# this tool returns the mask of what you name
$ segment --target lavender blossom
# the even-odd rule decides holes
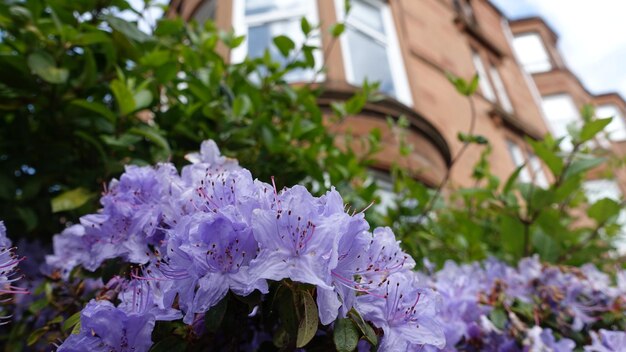
[[[441,323],[438,318],[438,308],[440,296],[431,289],[419,287],[414,273],[408,271],[394,274],[387,279],[385,285],[379,289],[376,293],[364,295],[357,297],[357,308],[364,318],[383,330],[384,334],[379,348],[384,351],[402,351],[414,349],[424,345],[431,345],[442,349],[445,345],[445,338]]]
[[[591,332],[592,344],[584,347],[586,352],[619,352],[626,351],[626,332],[622,331],[612,331],[601,329],[599,333]]]
[[[151,335],[156,320],[152,314],[128,314],[123,310],[115,307],[111,302],[91,300],[81,313],[80,324],[80,332],[70,335],[58,349],[59,352],[80,352],[84,351],[121,352],[137,352],[148,351],[152,344]]]

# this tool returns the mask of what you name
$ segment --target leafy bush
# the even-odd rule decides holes
[[[98,194],[107,180],[120,174],[126,164],[144,165],[169,160],[180,163],[184,155],[206,139],[216,140],[227,155],[235,157],[259,177],[266,179],[273,175],[281,175],[280,184],[333,184],[341,188],[350,187],[350,179],[364,176],[366,162],[348,150],[336,149],[316,100],[322,90],[308,85],[293,86],[286,83],[285,77],[291,70],[316,68],[313,55],[297,55],[320,49],[310,46],[284,48],[287,64],[278,64],[269,55],[230,65],[220,53],[238,46],[244,39],[229,32],[218,31],[210,21],[200,25],[176,19],[159,19],[151,36],[140,31],[136,24],[125,20],[121,14],[132,10],[126,1],[27,0],[3,2],[0,6],[0,94],[0,216],[14,232],[30,238],[48,239],[71,219],[95,210]],[[368,92],[356,96],[349,105],[351,114],[363,105]],[[308,24],[306,36],[314,35],[318,28]],[[288,37],[277,43],[292,42]]]

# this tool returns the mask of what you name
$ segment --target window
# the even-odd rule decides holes
[[[550,71],[552,68],[552,64],[550,58],[541,38],[538,33],[526,33],[514,37],[513,42],[513,46],[518,59],[524,68],[529,73],[536,73]]]
[[[610,141],[626,141],[626,124],[623,115],[618,107],[614,105],[608,104],[610,105],[602,105],[597,107],[596,112],[596,117],[602,118],[613,117],[612,122],[606,127],[606,132]]]
[[[490,75],[494,85],[500,105],[505,111],[509,113],[513,113],[513,107],[510,100],[503,82],[496,67],[493,65],[491,65],[490,70]]]
[[[522,149],[515,143],[507,139],[507,146],[511,157],[516,167],[519,167],[526,164],[526,161]],[[532,178],[526,165],[521,170],[518,178],[520,182],[524,182],[528,183],[532,182]]]
[[[593,180],[585,181],[583,185],[584,191],[590,203],[594,203],[603,198],[608,198],[618,202],[622,201],[623,196],[617,183],[615,180],[605,179]],[[621,224],[621,232],[616,239],[615,243],[622,254],[626,254],[626,209],[622,209],[618,216],[618,223]]]
[[[511,140],[507,140],[507,146],[511,157],[516,167],[523,166],[518,177],[519,182],[532,183],[542,188],[547,188],[549,185],[548,180],[543,170],[541,161],[532,153],[525,154],[521,147]]]
[[[395,32],[393,20],[388,6],[385,2],[378,0],[353,0],[351,10],[346,19],[343,0],[336,0],[335,4],[339,22],[345,19],[346,27],[345,33],[341,38],[342,53],[346,70],[346,79],[350,84],[361,85],[365,80],[369,82],[380,81],[380,91],[408,105],[412,105],[412,101],[403,61]]]
[[[492,102],[496,102],[496,97],[492,86],[487,75],[486,69],[480,56],[476,51],[472,50],[472,59],[479,78],[479,85],[483,96],[488,100]]]
[[[534,175],[534,183],[540,187],[547,188],[549,185],[547,178],[543,170],[542,164],[536,155],[530,153],[529,158],[529,162],[531,170]]]
[[[313,24],[318,22],[317,7],[317,2],[313,0],[233,0],[233,21],[237,35],[246,35],[246,39],[242,45],[233,50],[231,58],[233,62],[242,62],[246,56],[254,58],[263,56],[265,49],[269,50],[273,59],[284,64],[290,60],[283,57],[273,43],[273,38],[279,35],[288,35],[295,43],[297,48],[304,43],[305,37],[301,30],[300,22],[302,17],[306,17],[309,22]],[[305,70],[299,69],[291,72],[284,78],[288,81],[300,81],[309,80],[314,77],[314,70]],[[321,68],[322,61],[321,52],[317,49],[314,53],[317,69]],[[314,36],[307,44],[320,47],[321,43],[319,36]]]
[[[572,144],[567,129],[569,125],[575,125],[580,124],[581,120],[578,110],[571,96],[564,94],[557,94],[559,95],[546,96],[542,98],[542,106],[544,114],[548,121],[547,122],[550,129],[554,137],[557,138],[566,137],[564,141],[561,145],[564,150],[572,150]]]

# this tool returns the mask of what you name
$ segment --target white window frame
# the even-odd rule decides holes
[[[397,100],[409,106],[413,105],[410,87],[408,82],[406,69],[399,45],[392,15],[389,6],[386,2],[379,0],[351,0],[354,1],[361,1],[380,10],[382,20],[385,33],[384,35],[372,30],[365,25],[359,25],[358,20],[351,22],[349,16],[347,25],[354,28],[359,31],[383,44],[387,49],[387,55],[393,82]],[[341,49],[347,82],[353,85],[360,86],[362,82],[356,82],[352,65],[351,53],[349,49],[348,37],[345,34],[340,36]],[[335,0],[335,7],[338,22],[345,22],[345,17],[344,0]]]
[[[248,31],[249,27],[281,21],[305,18],[313,25],[319,23],[317,0],[301,0],[304,5],[300,8],[294,9],[285,9],[275,10],[264,13],[246,16],[245,11],[246,0],[233,0],[233,25],[234,31],[237,36],[246,36],[241,45],[231,51],[230,59],[232,63],[240,63],[244,61],[248,54]],[[320,34],[309,37],[307,44],[320,48],[312,52],[315,59],[315,71],[319,71],[323,66],[322,44]],[[317,76],[316,81],[323,81],[325,78],[324,72],[320,72]],[[296,48],[303,43],[296,42]],[[290,37],[288,32],[283,34]],[[268,44],[273,45],[273,43]]]
[[[532,31],[530,32],[521,33],[514,36],[512,41],[512,45],[514,53],[518,61],[522,67],[527,73],[532,74],[537,73],[548,72],[554,69],[554,65],[550,53],[547,48],[541,35],[537,32]],[[529,38],[535,37],[538,41],[541,49],[545,55],[545,61],[539,61],[527,62],[527,60],[523,60],[525,55],[519,51],[519,44],[516,45],[516,40],[523,39],[524,37]],[[539,68],[536,66],[541,66]],[[544,65],[547,63],[547,66]]]
[[[480,53],[472,48],[471,50],[472,60],[474,67],[479,78],[479,85],[482,96],[490,102],[495,103],[497,100],[496,94],[492,85],[489,79],[489,75],[488,75]]]
[[[498,100],[500,105],[505,111],[509,113],[513,113],[514,111],[512,103],[510,99],[503,81],[502,80],[498,70],[495,65],[491,64],[490,67],[490,77],[493,83]]]

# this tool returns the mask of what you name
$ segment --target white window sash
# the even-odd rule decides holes
[[[472,51],[472,60],[477,74],[479,78],[479,84],[482,95],[489,101],[492,102],[496,102],[496,96],[493,87],[490,82],[487,73],[485,66],[479,53],[473,50]]]
[[[507,92],[506,88],[496,67],[491,64],[490,70],[491,78],[494,85],[499,102],[503,109],[509,113],[513,113],[513,107]]]
[[[386,41],[387,55],[393,82],[397,100],[409,106],[413,105],[410,87],[408,82],[406,69],[395,30],[395,26],[389,6],[385,3],[379,0],[361,0],[381,10],[381,15],[385,32],[385,36],[384,41]],[[352,61],[347,36],[343,34],[340,38],[341,49],[347,82],[354,85],[360,85],[361,81],[356,83],[352,66]],[[338,22],[343,22],[345,18],[344,0],[335,0],[336,17]],[[367,28],[356,28],[362,31],[375,32],[370,36],[376,39],[375,35],[380,36],[380,33]],[[350,21],[348,16],[348,25],[353,26],[359,21]]]
[[[252,27],[270,23],[306,17],[309,22],[316,25],[319,21],[317,5],[317,0],[302,0],[307,4],[300,9],[293,10],[285,9],[269,11],[266,13],[245,16],[245,0],[233,0],[233,25],[234,31],[237,36],[245,36],[243,43],[239,46],[231,51],[230,59],[232,63],[240,63],[244,61],[248,53],[248,29]],[[315,71],[320,71],[323,65],[322,45],[320,35],[311,35],[306,44],[318,47],[318,50],[314,50],[313,55],[315,59]],[[325,80],[325,75],[322,71],[317,77],[316,81],[319,82]],[[284,34],[289,36],[289,32]],[[269,45],[274,45],[270,41]]]

